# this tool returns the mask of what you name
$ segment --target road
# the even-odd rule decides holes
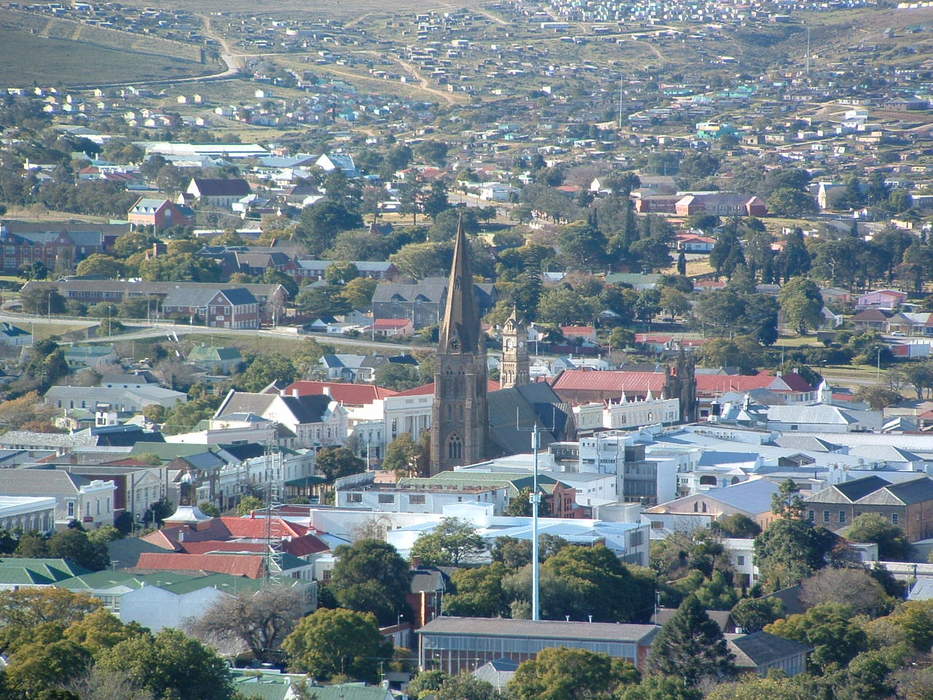
[[[181,336],[190,335],[230,335],[248,337],[286,338],[291,339],[313,338],[320,342],[336,346],[363,348],[399,354],[409,351],[417,346],[369,340],[362,338],[349,338],[329,336],[317,334],[303,335],[296,334],[293,327],[285,327],[256,330],[250,329],[227,329],[159,322],[131,321],[131,325],[140,329],[116,335],[87,339],[81,343],[98,343],[131,341],[155,338],[167,338],[171,335]],[[98,325],[97,321],[92,320],[30,315],[0,311],[0,321],[7,321],[21,327],[32,325],[64,324],[87,328]]]

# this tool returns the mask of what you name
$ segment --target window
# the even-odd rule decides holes
[[[741,555],[737,555],[737,565],[740,566],[744,566],[745,562],[745,556]]]
[[[73,517],[75,514],[75,504],[72,500],[67,503],[67,513],[69,517]]]
[[[809,510],[808,513],[808,521],[813,522],[815,518],[815,514],[813,510]]]
[[[448,459],[460,459],[462,456],[462,443],[458,435],[452,435],[448,440]]]
[[[823,512],[823,523],[827,523],[831,522],[831,515],[830,511],[826,510],[824,511]]]
[[[796,424],[792,424],[790,427],[791,430],[797,430],[799,429],[799,425]]]
[[[846,512],[844,511],[840,511],[839,514],[839,523],[841,524],[845,524],[846,522]]]
[[[651,528],[654,529],[663,529],[664,525],[663,522],[657,521],[651,521]]]
[[[423,505],[426,503],[426,499],[425,495],[421,494],[422,495],[410,495],[408,500],[410,504],[415,505]]]
[[[358,503],[362,502],[362,493],[348,493],[347,496],[347,502],[352,503]]]
[[[394,494],[378,494],[378,502],[386,504],[395,502],[395,498]]]
[[[894,525],[898,524],[899,520],[899,515],[896,513],[892,513],[891,516],[891,520]]]

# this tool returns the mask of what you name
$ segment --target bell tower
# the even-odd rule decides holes
[[[529,363],[526,326],[519,318],[517,309],[513,309],[512,313],[503,326],[502,333],[502,359],[500,367],[500,383],[503,389],[524,385],[530,383]]]
[[[453,259],[447,287],[445,314],[440,328],[435,371],[435,391],[432,412],[430,474],[481,461],[486,457],[486,434],[488,422],[486,349],[474,294],[469,244],[461,223],[456,233]]]

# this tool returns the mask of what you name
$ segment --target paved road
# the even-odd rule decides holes
[[[224,329],[176,324],[168,322],[154,322],[134,321],[129,324],[140,329],[117,335],[92,338],[81,342],[92,343],[134,341],[160,337],[167,338],[171,333],[178,336],[191,335],[234,335],[297,339],[307,337],[316,339],[320,342],[337,346],[366,348],[399,354],[412,349],[412,345],[391,343],[369,340],[365,338],[346,338],[316,334],[306,335],[297,335],[292,327],[286,327],[257,330],[249,329]],[[95,320],[39,316],[0,311],[0,321],[7,321],[21,326],[53,324],[58,325],[65,324],[88,328],[99,324]]]

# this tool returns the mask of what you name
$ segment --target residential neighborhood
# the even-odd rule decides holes
[[[6,3],[0,9],[0,417],[0,698],[59,700],[534,700],[921,699],[933,692],[933,8],[927,3],[844,0],[825,3],[473,0],[460,7],[401,2],[315,6],[136,7],[117,3]]]

